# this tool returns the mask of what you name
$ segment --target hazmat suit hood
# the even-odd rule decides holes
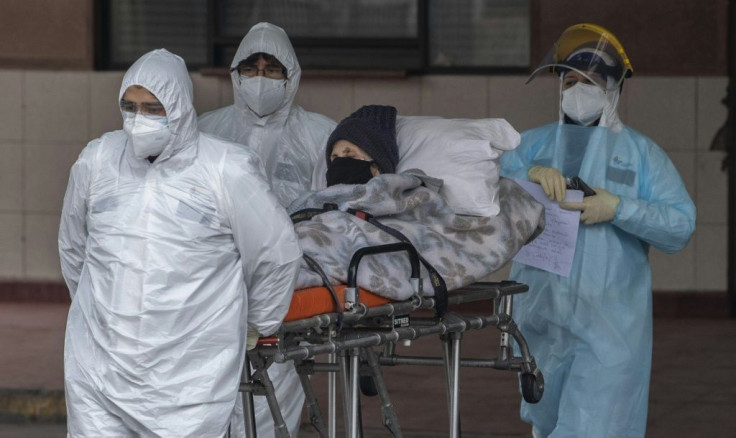
[[[243,39],[237,50],[231,65],[231,77],[234,91],[237,90],[241,80],[237,68],[239,63],[255,53],[266,53],[274,56],[283,64],[287,71],[286,90],[284,100],[275,112],[261,117],[249,109],[241,94],[236,91],[234,95],[234,103],[236,107],[246,112],[248,117],[268,120],[273,118],[275,122],[284,121],[288,114],[297,92],[301,75],[301,70],[292,45],[287,35],[283,29],[270,23],[261,22],[253,26]]]
[[[153,94],[162,104],[165,108],[171,134],[171,139],[159,156],[157,160],[162,161],[182,150],[195,144],[199,135],[197,127],[196,112],[193,106],[193,86],[187,69],[183,59],[165,49],[156,49],[142,56],[127,71],[122,82],[119,94],[119,101],[128,88],[135,85],[143,87]],[[133,156],[129,142],[126,147],[127,153]]]
[[[260,117],[248,107],[239,90],[241,78],[235,69],[231,74],[234,96],[234,104],[201,115],[198,120],[200,130],[234,142],[256,152],[261,159],[269,182],[281,205],[286,207],[301,194],[310,190],[313,173],[318,162],[324,159],[324,149],[328,138],[335,126],[335,122],[320,114],[308,111],[294,102],[300,82],[301,72],[293,47],[283,29],[268,23],[255,24],[243,39],[231,64],[234,69],[243,60],[256,53],[265,53],[275,56],[288,70],[283,101],[272,114]]]
[[[617,133],[621,131],[624,127],[620,119],[618,112],[618,104],[621,90],[611,86],[612,78],[608,78],[608,88],[605,92],[605,101],[601,115],[597,126],[606,127]],[[562,108],[563,90],[564,75],[560,75],[559,96],[559,125],[565,125],[565,114]]]

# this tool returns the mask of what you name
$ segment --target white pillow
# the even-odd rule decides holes
[[[504,151],[516,148],[520,142],[520,135],[505,119],[446,119],[438,117],[408,116],[397,116],[397,139],[400,158],[396,173],[414,168],[423,170],[430,176],[443,179],[444,184],[440,192],[454,211],[458,214],[490,217],[497,215],[500,211],[497,193],[499,174],[499,159]]]

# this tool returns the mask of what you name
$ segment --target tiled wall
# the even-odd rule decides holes
[[[73,72],[0,70],[0,93],[4,103],[0,108],[0,280],[60,280],[56,241],[61,206],[70,167],[85,144],[105,132],[122,127],[117,98],[123,72]],[[689,246],[677,255],[666,255],[655,250],[651,251],[655,291],[721,291],[726,289],[727,213],[727,177],[720,169],[724,153],[709,151],[711,139],[726,119],[726,108],[720,102],[725,95],[727,83],[726,77],[635,77],[626,84],[621,100],[620,113],[624,122],[650,136],[664,148],[679,170],[698,208],[697,231]],[[408,79],[361,79],[303,78],[297,101],[306,108],[339,120],[361,105],[375,103],[392,104],[403,114],[472,118],[497,117],[507,119],[520,131],[557,119],[558,82],[553,77],[539,77],[527,86],[523,76],[428,76]],[[201,113],[233,102],[229,78],[205,77],[195,73],[192,77],[195,90],[195,106]],[[493,276],[501,279],[507,275],[505,269]]]

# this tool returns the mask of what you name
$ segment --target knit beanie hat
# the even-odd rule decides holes
[[[358,146],[371,156],[381,173],[395,173],[396,167],[399,160],[398,148],[396,138],[396,119],[397,111],[395,107],[379,105],[368,105],[360,108],[339,123],[334,130],[327,141],[326,156],[328,167],[331,162],[330,158],[334,144],[340,140],[347,140]]]

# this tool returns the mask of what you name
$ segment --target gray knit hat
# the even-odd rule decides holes
[[[346,140],[354,143],[370,155],[378,167],[381,173],[395,173],[396,167],[399,160],[398,148],[396,138],[396,119],[397,111],[395,107],[379,105],[368,105],[360,108],[339,123],[334,130],[327,141],[326,156],[328,167],[331,162],[330,158],[334,144],[340,140]]]

